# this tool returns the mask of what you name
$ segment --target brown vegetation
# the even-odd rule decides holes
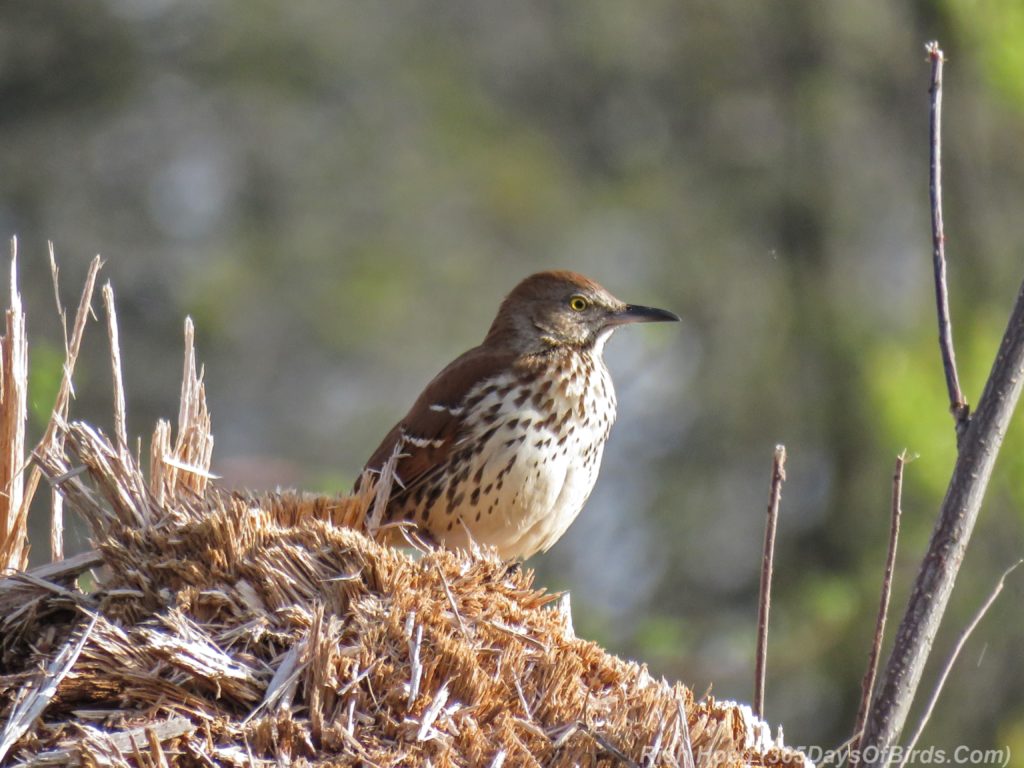
[[[186,361],[177,435],[162,421],[154,431],[148,480],[123,434],[123,400],[115,395],[117,434],[113,441],[86,423],[67,423],[61,402],[34,458],[65,509],[87,522],[95,549],[25,573],[27,499],[22,501],[24,411],[23,322],[14,282],[3,349],[3,545],[9,575],[0,582],[0,760],[22,765],[532,765],[800,765],[803,757],[779,748],[747,708],[706,699],[697,702],[685,686],[652,679],[643,665],[619,659],[574,634],[565,604],[533,586],[533,574],[482,551],[468,556],[439,550],[414,556],[378,543],[361,530],[372,497],[314,497],[290,493],[257,496],[217,489],[210,471],[212,436],[189,323],[186,327]],[[106,296],[115,364],[115,390],[121,388],[112,300]],[[90,568],[95,580],[91,589],[80,589]]]

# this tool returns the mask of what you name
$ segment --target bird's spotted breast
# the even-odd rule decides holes
[[[504,558],[547,549],[558,539],[581,510],[596,481],[604,445],[615,418],[615,398],[611,380],[602,360],[576,353],[563,360],[551,361],[547,370],[509,370],[474,387],[459,407],[461,422],[447,464],[391,510],[391,516],[411,520],[447,547],[467,547],[471,540],[494,545]]]

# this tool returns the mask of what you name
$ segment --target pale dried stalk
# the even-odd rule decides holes
[[[52,413],[43,437],[35,450],[35,455],[42,456],[50,453],[61,454],[64,449],[63,431],[57,427],[67,419],[70,400],[73,394],[72,377],[88,318],[91,313],[91,302],[97,276],[102,264],[100,257],[96,255],[90,264],[74,323],[73,330],[65,351],[65,360],[61,383]],[[63,559],[63,509],[61,501],[52,505],[51,516],[51,560],[56,561]],[[25,516],[37,489],[41,474],[39,467],[34,465],[29,477],[23,502]],[[57,277],[52,241],[49,246],[52,273],[55,281]],[[55,286],[60,307],[59,291]]]
[[[114,425],[119,449],[127,450],[126,409],[125,391],[123,381],[117,318],[112,287],[109,280],[102,289],[102,293],[107,319],[108,336],[110,347],[114,404]]]
[[[197,367],[194,342],[194,327],[190,318],[186,318],[184,331],[185,341],[184,365],[178,417],[178,435],[172,448],[170,424],[163,420],[158,423],[151,442],[151,470],[150,485],[159,505],[186,489],[198,495],[205,493],[208,481],[217,477],[210,472],[214,439],[211,433],[211,422],[206,403],[202,369]]]
[[[27,517],[28,505],[24,503],[24,451],[27,410],[28,356],[25,318],[18,289],[17,270],[17,239],[12,237],[10,271],[10,307],[5,314],[5,333],[0,339],[0,569],[24,569],[27,565]]]
[[[20,689],[11,711],[7,725],[0,734],[0,762],[4,759],[10,749],[32,725],[46,708],[56,693],[60,683],[69,673],[78,659],[99,617],[94,614],[91,621],[76,641],[68,640],[55,656],[47,669],[41,671]]]

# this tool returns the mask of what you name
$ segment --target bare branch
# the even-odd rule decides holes
[[[954,417],[958,441],[963,437],[969,418],[970,410],[961,390],[956,365],[948,298],[946,260],[944,247],[945,239],[942,210],[941,163],[941,124],[943,53],[936,42],[931,42],[926,47],[931,64],[930,148],[930,193],[933,252],[933,263],[940,348],[950,403],[950,410]]]
[[[888,550],[874,637],[868,663],[862,685],[862,695],[855,723],[854,734],[851,741],[851,768],[857,768],[860,762],[859,755],[859,742],[864,726],[873,693],[890,601],[892,580],[900,526],[903,473],[906,461],[906,455],[904,451],[897,457],[893,477],[891,503],[891,520]]]
[[[974,415],[969,420],[954,375],[951,332],[948,345],[943,344],[944,362],[951,395],[958,426],[958,456],[939,516],[885,669],[884,683],[872,707],[861,740],[861,755],[870,754],[869,767],[885,765],[888,751],[899,739],[962,562],[1000,448],[1024,384],[1024,284],[1019,291],[996,358]],[[940,107],[942,54],[937,44],[927,46],[932,63],[932,186],[933,214],[941,209],[934,203],[939,200],[939,133],[937,119]],[[948,303],[945,292],[941,213],[935,238],[936,262],[942,269],[936,288],[939,303],[940,333],[948,329]]]
[[[905,751],[905,755],[899,768],[904,768],[913,752],[915,747],[927,724],[943,689],[945,683],[959,655],[970,636],[987,613],[1003,589],[1007,577],[1024,562],[1024,560],[1019,560],[1004,571],[991,593],[970,622],[961,633],[957,640],[953,651],[942,670],[932,695],[917,727]]]
[[[779,444],[775,448],[765,535],[759,597],[759,607],[753,712],[759,718],[764,716],[764,704],[768,625],[775,539],[782,483],[785,479],[785,469],[786,451],[784,445]]]
[[[931,647],[949,599],[983,500],[999,450],[1024,385],[1024,288],[1022,284],[989,378],[960,446],[958,457],[931,541],[918,575],[886,667],[885,682],[871,710],[861,742],[863,754],[871,746],[876,757],[868,765],[881,765],[885,749],[896,742],[903,727]]]

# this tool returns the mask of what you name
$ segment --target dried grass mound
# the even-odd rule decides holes
[[[532,584],[533,574],[485,552],[468,555],[439,551],[414,556],[378,543],[362,529],[373,497],[310,497],[297,494],[252,495],[218,490],[210,474],[212,436],[189,331],[177,436],[163,423],[154,434],[148,480],[125,438],[120,405],[113,439],[82,423],[68,423],[58,402],[51,439],[35,450],[36,465],[55,488],[64,512],[87,521],[95,550],[27,572],[17,565],[0,586],[0,764],[139,766],[192,765],[260,766],[283,765],[475,766],[624,765],[631,766],[802,765],[805,759],[774,744],[766,727],[740,706],[695,700],[686,687],[652,679],[644,666],[617,658],[573,633],[566,609]],[[20,519],[21,496],[8,493],[0,521]],[[92,568],[96,589],[80,591],[78,578]],[[4,481],[17,483],[24,475],[24,464]],[[3,377],[10,373],[5,345]],[[15,528],[6,525],[4,547]]]

